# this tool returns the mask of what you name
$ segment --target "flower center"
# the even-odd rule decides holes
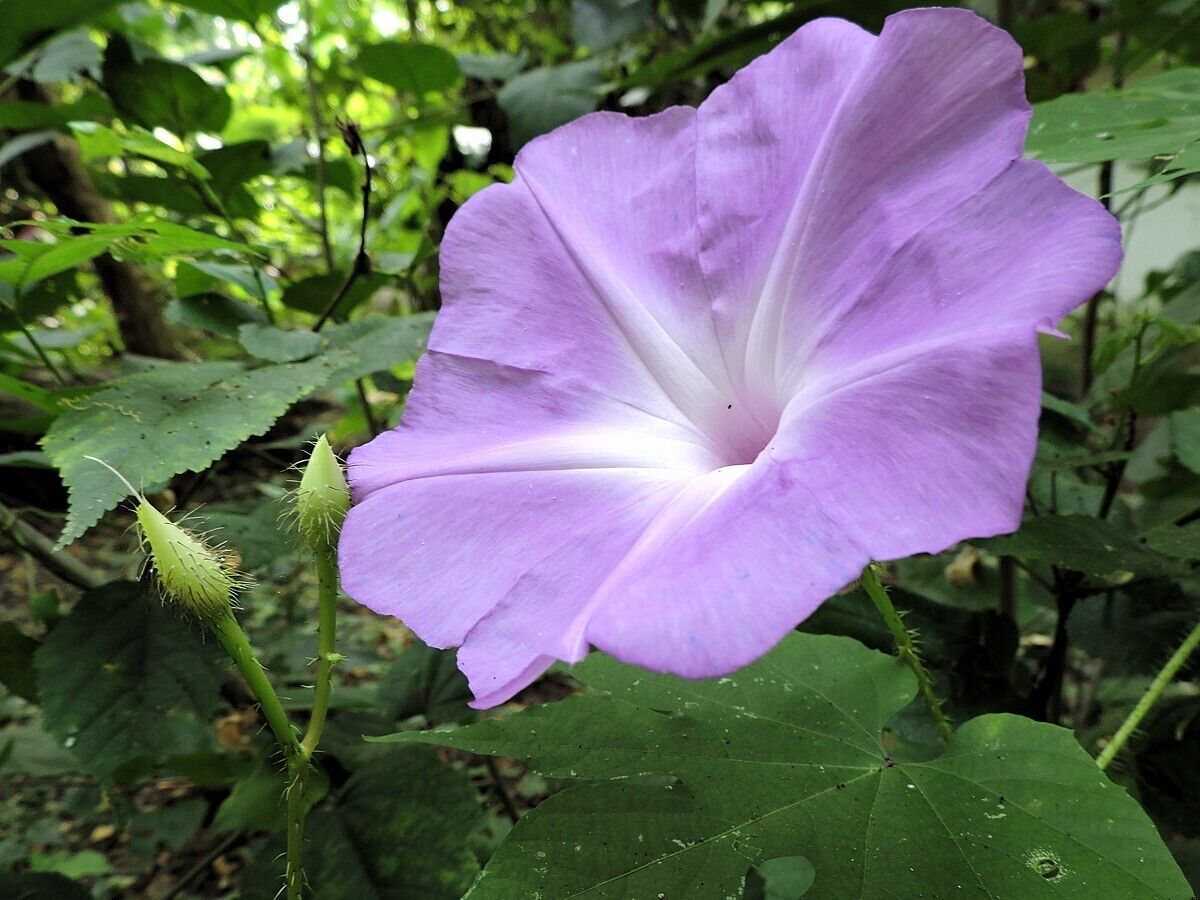
[[[739,398],[731,401],[714,419],[707,430],[722,467],[752,464],[769,445],[777,431],[780,419],[780,413],[771,408],[771,404],[747,402]]]

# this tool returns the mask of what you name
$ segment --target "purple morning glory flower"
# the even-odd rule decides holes
[[[840,19],[814,21],[739,73],[698,108],[673,108],[645,119],[598,112],[532,142],[517,156],[515,181],[479,193],[452,219],[441,249],[443,303],[401,425],[351,454],[354,499],[339,545],[347,593],[373,609],[397,617],[435,647],[456,647],[480,708],[506,701],[557,659],[577,661],[594,645],[628,662],[693,678],[728,673],[763,654],[871,561],[939,551],[962,539],[1008,532],[1018,525],[1035,445],[1041,383],[1037,335],[1109,281],[1121,258],[1119,225],[1099,204],[1073,191],[1041,164],[1020,159],[1030,112],[1024,96],[1021,51],[1007,34],[966,10],[928,9],[892,15],[878,37]]]

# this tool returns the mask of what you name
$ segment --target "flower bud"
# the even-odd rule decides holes
[[[350,490],[341,465],[323,434],[316,442],[304,470],[295,498],[297,526],[303,539],[314,549],[327,549],[333,546],[350,505]]]
[[[206,545],[202,540],[175,524],[142,497],[137,507],[136,516],[149,552],[149,558],[164,595],[204,622],[212,622],[231,611],[232,595],[241,583],[219,551]]]

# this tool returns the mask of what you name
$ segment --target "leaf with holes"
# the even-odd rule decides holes
[[[225,673],[219,648],[183,621],[175,611],[146,596],[135,583],[116,582],[85,594],[69,615],[53,629],[36,654],[37,677],[46,728],[68,745],[86,771],[105,779],[134,764],[155,763],[172,756],[212,749],[214,731],[210,720],[221,704],[219,689]]]
[[[776,650],[731,677],[695,682],[650,673],[595,654],[574,670],[590,691],[585,695],[451,731],[400,733],[384,740],[439,744],[478,753],[519,757],[544,776],[584,781],[553,796],[525,817],[493,856],[470,895],[471,900],[535,897],[737,897],[750,868],[774,858],[803,856],[816,871],[811,895],[842,900],[930,896],[931,886],[947,896],[1006,898],[1186,897],[1190,889],[1149,819],[1123,789],[1108,781],[1067,730],[1009,715],[987,715],[963,724],[940,756],[922,761],[891,756],[881,736],[886,721],[912,701],[914,677],[895,660],[846,638],[792,634]]]
[[[162,482],[184,471],[200,471],[248,438],[265,432],[293,403],[326,384],[357,359],[345,351],[331,350],[309,361],[252,368],[233,362],[169,363],[151,371],[121,378],[76,404],[75,408],[57,418],[43,441],[46,452],[59,470],[71,496],[67,524],[59,542],[69,543],[98,521],[101,515],[129,494],[114,475],[86,456],[100,458],[123,473],[134,485]]]

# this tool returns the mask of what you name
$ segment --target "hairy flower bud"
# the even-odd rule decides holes
[[[315,549],[327,549],[335,543],[350,505],[350,491],[340,463],[323,434],[316,442],[304,470],[295,498],[297,526],[305,542]]]
[[[174,523],[142,497],[137,507],[136,514],[157,579],[165,596],[204,622],[213,622],[230,611],[233,594],[239,585],[239,580],[219,551],[207,545],[199,538]]]

